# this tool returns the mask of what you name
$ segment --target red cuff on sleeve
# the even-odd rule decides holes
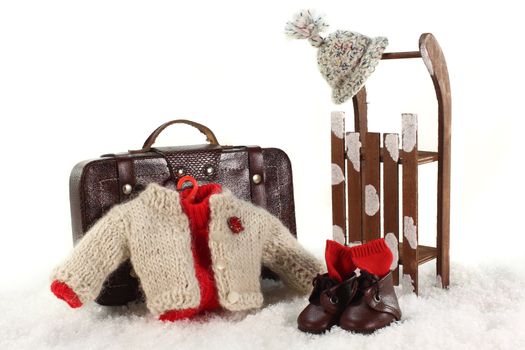
[[[81,302],[76,294],[66,283],[56,280],[51,283],[51,290],[58,298],[63,300],[68,303],[70,307],[75,308],[82,306],[82,302]]]

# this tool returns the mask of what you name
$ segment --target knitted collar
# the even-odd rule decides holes
[[[208,201],[211,196],[219,193],[223,191],[221,185],[213,183],[209,183],[211,184],[206,184],[198,187],[197,191],[193,199],[190,199],[189,196],[192,190],[191,188],[184,189],[180,193],[181,200],[184,201],[190,205],[198,206]]]
[[[138,197],[142,199],[146,205],[154,207],[160,210],[172,211],[181,206],[180,200],[182,195],[184,199],[184,189],[181,194],[177,191],[160,185],[156,183],[150,183]],[[211,203],[220,200],[229,200],[233,196],[228,189],[222,189],[219,184],[218,187],[211,187],[207,188],[208,185],[201,186],[203,191],[201,195],[205,194],[205,191],[211,191],[207,196],[207,200]],[[200,193],[197,193],[196,200],[198,199]]]
[[[222,188],[219,184],[211,183],[201,186],[199,186],[194,197],[190,198],[190,194],[193,189],[187,188],[180,192],[181,203],[185,211],[190,218],[192,223],[196,227],[207,227],[207,223],[210,215],[209,205],[209,201],[212,195],[222,192]]]

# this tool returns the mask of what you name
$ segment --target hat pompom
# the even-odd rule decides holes
[[[285,30],[285,34],[289,37],[296,39],[308,39],[312,45],[317,47],[321,45],[324,39],[318,35],[329,27],[322,15],[318,14],[313,10],[307,9],[308,10],[303,10],[297,13],[291,21],[286,23]]]

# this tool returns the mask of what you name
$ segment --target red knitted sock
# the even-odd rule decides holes
[[[70,307],[75,308],[82,306],[82,303],[76,294],[66,283],[56,280],[51,283],[51,290],[58,298],[63,300],[68,303]]]
[[[350,248],[344,246],[335,241],[331,240],[326,240],[325,260],[327,265],[328,273],[329,277],[340,282],[350,277],[353,272],[355,271],[356,267],[352,261]]]
[[[392,253],[386,244],[384,239],[380,238],[361,245],[350,248],[352,259],[355,266],[372,274],[379,276],[380,278],[385,276],[389,272],[393,257]]]

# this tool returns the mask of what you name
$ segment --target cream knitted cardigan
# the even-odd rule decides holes
[[[197,307],[200,302],[200,291],[194,268],[189,221],[182,209],[178,192],[151,183],[136,199],[114,207],[93,226],[75,248],[71,256],[53,272],[52,279],[66,283],[77,295],[83,304],[96,298],[106,277],[125,260],[130,258],[145,294],[147,306],[153,314],[158,315],[170,310],[178,310]],[[310,291],[312,278],[321,270],[321,263],[301,247],[297,241],[278,219],[263,209],[237,198],[225,188],[222,193],[211,195],[210,202],[209,245],[220,305],[229,310],[242,310],[260,307],[263,299],[260,289],[260,277],[261,263],[277,273],[285,284],[305,294]],[[227,222],[230,217],[239,217],[245,230],[237,234],[232,233]]]

